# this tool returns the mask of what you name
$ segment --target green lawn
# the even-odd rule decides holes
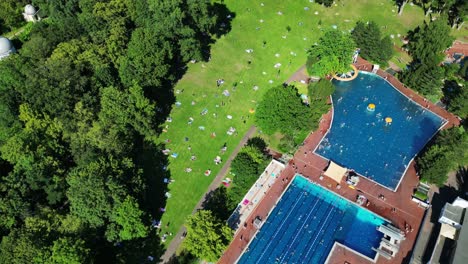
[[[398,16],[391,0],[341,0],[338,5],[328,9],[306,0],[288,1],[265,0],[257,1],[227,0],[223,1],[234,14],[231,32],[217,40],[211,50],[211,62],[191,64],[188,71],[175,87],[174,91],[181,90],[176,99],[183,104],[179,107],[174,107],[171,116],[173,120],[169,125],[168,132],[161,135],[161,142],[169,138],[171,142],[166,146],[180,155],[175,159],[170,157],[170,172],[175,182],[169,186],[172,197],[167,201],[166,212],[163,217],[163,227],[170,221],[170,228],[163,228],[163,232],[171,232],[175,234],[205,192],[222,165],[215,165],[213,161],[223,144],[227,142],[228,152],[221,158],[226,159],[253,122],[253,116],[248,109],[255,108],[263,93],[273,85],[279,85],[305,63],[306,51],[321,35],[321,31],[336,25],[342,30],[350,30],[358,19],[376,21],[386,34],[394,34],[397,43],[397,34],[403,35],[423,20],[423,13],[419,8],[407,5],[403,16]],[[237,128],[238,135],[228,136],[226,132],[230,126]],[[194,162],[190,161],[189,144],[198,159]],[[218,78],[223,78],[226,82],[219,88],[215,85]],[[212,170],[211,176],[206,177],[202,174],[207,168]],[[232,94],[226,98],[221,92],[226,89]],[[201,117],[200,113],[205,107],[209,113]],[[189,174],[183,170],[188,166],[194,170]],[[275,63],[281,63],[280,71],[274,68]],[[192,126],[187,124],[190,117],[194,119]],[[253,53],[247,53],[245,49],[254,49]],[[209,137],[212,132],[217,133],[215,138]],[[206,126],[204,131],[199,130],[198,126]],[[256,91],[252,90],[255,85],[260,88]],[[233,84],[237,82],[237,88],[233,90]],[[231,115],[233,119],[228,119],[226,115]],[[183,141],[185,137],[189,138],[188,142]],[[292,30],[287,31],[288,25]],[[263,41],[267,42],[263,48]],[[196,104],[190,105],[193,100]],[[244,124],[242,117],[246,120]]]

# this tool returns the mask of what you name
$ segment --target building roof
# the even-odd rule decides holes
[[[36,13],[36,9],[31,5],[29,4],[25,6],[25,14],[28,15],[35,15]]]
[[[464,219],[457,242],[457,244],[454,255],[453,264],[463,264],[467,263],[468,257],[468,215],[465,215]]]
[[[0,36],[0,55],[5,55],[10,52],[13,48],[13,46],[10,40],[7,38]]]
[[[464,208],[447,203],[442,213],[442,216],[456,223],[460,223],[461,225],[462,215],[463,217]]]
[[[446,224],[441,224],[440,235],[451,239],[454,240],[458,239],[457,238],[457,229],[454,227],[450,225]]]

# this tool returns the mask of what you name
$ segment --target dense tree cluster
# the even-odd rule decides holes
[[[466,150],[468,147],[468,134],[463,127],[459,127],[441,131],[437,136],[432,144],[424,150],[420,157],[416,159],[418,170],[423,180],[437,185],[442,187],[447,179],[447,175],[450,171],[459,167],[460,165],[462,167],[468,165],[468,153]]]
[[[405,84],[426,96],[435,96],[440,97],[444,76],[444,71],[439,65],[445,57],[444,51],[451,46],[454,38],[450,36],[450,28],[447,24],[446,16],[424,24],[422,27],[417,27],[414,31],[409,34],[410,41],[407,46],[410,54],[413,58],[408,70],[404,71],[401,75],[401,79]]]
[[[289,133],[300,130],[309,130],[312,125],[310,121],[311,115],[311,109],[302,102],[297,90],[294,86],[285,86],[280,85],[272,88],[267,91],[258,106],[255,117],[258,125],[262,128],[262,131],[268,134],[272,134],[276,132]]]
[[[184,66],[190,59],[201,60],[207,55],[220,18],[216,14],[220,6],[207,1],[179,0],[148,1],[144,0],[37,0],[33,2],[47,18],[33,25],[19,44],[17,53],[0,62],[0,173],[0,230],[2,237],[0,248],[0,263],[78,263],[103,260],[111,263],[144,261],[148,255],[157,256],[161,250],[155,230],[150,228],[151,219],[159,218],[159,207],[164,203],[162,178],[167,177],[160,164],[167,162],[162,157],[152,161],[152,167],[161,168],[153,172],[145,171],[141,152],[149,149],[154,153],[160,152],[156,142],[159,121],[165,119],[172,103],[172,86],[183,72]],[[17,16],[27,2],[6,0],[0,3],[0,15],[7,28],[18,26]]]
[[[325,79],[323,79],[318,82],[312,83],[308,86],[308,99],[303,101],[294,86],[279,86],[271,88],[264,96],[257,109],[255,116],[258,124],[266,134],[271,134],[278,132],[284,135],[280,141],[279,147],[282,152],[291,152],[297,145],[301,143],[310,131],[317,129],[321,116],[331,108],[328,102],[329,97],[334,91],[334,87],[332,83]]]
[[[193,255],[209,262],[216,262],[220,257],[229,244],[233,236],[233,230],[227,226],[227,224],[214,216],[210,210],[201,210],[189,217],[186,223],[187,232],[187,236],[184,240],[184,248]]]
[[[349,65],[352,63],[352,57],[356,47],[354,42],[350,35],[337,30],[331,30],[325,32],[323,36],[319,39],[318,43],[310,48],[308,52],[307,69],[310,74],[316,76],[323,77],[329,74],[333,74],[339,72],[347,72],[351,69]]]
[[[378,64],[383,65],[387,65],[393,54],[393,44],[390,37],[386,36],[382,38],[380,30],[377,24],[372,21],[367,23],[367,24],[361,21],[357,21],[356,25],[351,34],[351,35],[360,51],[360,55],[365,59]]]
[[[468,82],[468,74],[467,76],[468,62],[467,64],[468,59],[464,59],[461,63],[463,65],[455,64],[457,63],[452,64],[444,65],[445,75],[443,90],[444,97],[443,95],[442,101],[446,104],[449,111],[459,116],[461,119],[466,120],[468,117],[468,88],[467,90]]]

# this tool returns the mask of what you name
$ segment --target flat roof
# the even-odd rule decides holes
[[[467,263],[468,257],[468,217],[465,215],[463,222],[462,227],[460,231],[459,237],[457,241],[457,245],[455,250],[453,264],[463,264]]]
[[[442,216],[455,222],[461,224],[462,216],[463,216],[464,208],[457,206],[455,206],[447,202],[444,211],[442,212]]]

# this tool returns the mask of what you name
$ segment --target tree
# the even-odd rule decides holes
[[[80,239],[74,240],[68,237],[55,240],[51,249],[51,255],[47,263],[60,264],[74,264],[87,263],[88,257],[90,250],[85,246],[85,242]]]
[[[86,167],[74,169],[67,177],[67,182],[70,186],[67,192],[67,196],[70,202],[70,209],[71,213],[79,218],[79,219],[93,227],[103,226],[106,222],[113,209],[114,200],[119,200],[125,193],[121,185],[117,183],[115,177],[111,177],[113,171],[111,165],[103,160],[90,163]]]
[[[45,244],[39,236],[34,236],[34,233],[29,232],[25,229],[21,228],[22,229],[11,229],[9,234],[7,236],[3,236],[1,241],[0,248],[0,262],[3,263],[19,264],[26,263],[46,263],[46,261],[49,257],[50,253]]]
[[[425,96],[435,96],[440,97],[441,93],[441,88],[443,84],[444,72],[442,68],[438,65],[424,64],[412,64],[409,70],[406,70],[400,74],[400,80],[408,86],[423,94]]]
[[[197,257],[205,260],[209,262],[214,262],[218,260],[232,239],[233,232],[225,223],[214,217],[210,211],[204,210],[200,210],[186,220],[187,236],[183,242],[186,249],[192,254]]]
[[[258,172],[258,165],[247,152],[240,152],[233,160],[232,164],[231,165],[231,170],[235,175],[239,175],[241,177],[239,178],[250,177],[256,177]]]
[[[311,113],[310,108],[303,104],[294,86],[289,86],[285,87],[281,86],[276,86],[266,92],[258,106],[255,116],[257,122],[264,132],[268,134],[272,134],[275,132],[290,133],[296,130],[308,130],[311,126],[310,121]]]
[[[229,13],[224,5],[207,0],[165,0],[157,1],[135,0],[32,0],[34,5],[46,19],[27,25],[17,39],[17,53],[0,63],[0,196],[0,227],[3,237],[0,246],[0,263],[85,263],[105,260],[111,263],[139,263],[150,254],[157,258],[161,253],[160,237],[154,232],[149,232],[146,220],[159,218],[154,209],[162,201],[148,202],[148,197],[163,186],[161,182],[145,176],[154,175],[154,169],[139,161],[141,149],[153,149],[158,136],[158,127],[169,107],[174,83],[184,70],[188,61],[192,59],[200,60],[209,53],[212,35],[218,31],[216,25],[220,19],[227,20],[226,15],[218,16],[218,12]],[[1,0],[0,5],[0,32],[25,24],[21,15],[27,0]],[[158,164],[164,163],[165,157],[156,155],[154,161]],[[155,101],[165,104],[156,106]],[[122,246],[112,245],[118,241]]]
[[[205,201],[206,201],[203,207],[204,210],[208,210],[212,212],[213,216],[221,220],[222,221],[227,221],[232,211],[230,209],[228,205],[228,199],[229,199],[228,195],[227,190],[228,189],[223,186],[221,186],[210,192]]]
[[[251,137],[253,138],[249,138],[246,144],[246,145],[255,147],[256,148],[261,152],[264,152],[266,150],[267,146],[267,144],[262,138],[258,137]]]
[[[410,39],[408,45],[409,53],[413,56],[413,60],[417,63],[428,64],[432,65],[440,63],[445,57],[444,51],[451,46],[454,39],[450,34],[451,31],[448,25],[446,16],[443,16],[429,23],[424,23],[423,27],[418,27],[408,35]]]
[[[335,90],[335,86],[332,83],[332,82],[326,79],[321,79],[317,82],[311,82],[308,86],[308,92],[309,98],[312,102],[316,101],[320,101],[322,102],[328,100],[329,96],[333,94]]]
[[[410,41],[408,44],[409,53],[414,57],[408,70],[404,71],[401,75],[401,80],[408,86],[420,92],[426,96],[435,96],[440,97],[441,93],[442,81],[444,77],[444,71],[439,65],[445,56],[444,52],[452,43],[453,39],[450,35],[450,28],[447,24],[447,18],[444,16],[432,21],[428,24],[425,23],[423,27],[419,27],[410,33]]]
[[[329,111],[331,106],[328,102],[330,96],[335,92],[335,87],[332,82],[326,79],[321,79],[317,82],[313,82],[308,85],[309,104],[311,112],[311,117],[309,121],[311,124],[309,129],[315,130],[318,128],[320,119],[321,119],[322,115]],[[290,144],[289,138],[283,138],[283,143],[286,145]],[[295,142],[297,146],[297,144],[302,142]]]
[[[233,210],[245,195],[252,185],[258,178],[261,173],[267,165],[268,159],[263,153],[263,140],[256,139],[256,140],[250,142],[244,147],[241,150],[236,156],[232,162],[231,167],[231,171],[235,176],[232,185],[229,189],[227,195],[227,207],[229,211]]]
[[[123,240],[129,240],[139,238],[146,237],[148,232],[147,228],[142,222],[142,218],[144,214],[139,208],[138,204],[135,199],[128,195],[123,202],[118,203],[112,211],[110,216],[110,220],[115,223],[116,229],[109,232],[107,236],[110,241]],[[118,237],[114,234],[118,232]]]
[[[10,30],[21,25],[25,21],[22,17],[22,11],[24,11],[25,5],[29,3],[29,1],[23,0],[2,0],[0,3],[0,25],[3,24],[3,26]],[[0,26],[0,33],[2,33],[2,29]]]
[[[362,21],[358,21],[351,35],[357,46],[360,50],[360,55],[364,58],[373,62],[383,65],[387,65],[389,63],[387,61],[392,57],[393,53],[393,44],[391,40],[388,36],[383,38],[381,37],[381,33],[379,27],[375,22],[371,21],[366,24]]]
[[[317,45],[313,45],[308,52],[309,56],[308,61],[307,68],[310,74],[321,77],[339,72],[347,72],[351,69],[349,65],[352,63],[352,58],[355,48],[355,44],[349,34],[345,34],[337,30],[331,30],[325,32],[323,36],[319,40]]]
[[[449,103],[449,111],[450,111],[456,114],[461,118],[465,120],[468,118],[468,93],[467,84],[465,81],[463,86],[458,85],[454,86],[454,90],[450,93],[452,93]]]
[[[448,177],[447,175],[450,170],[450,168],[446,165],[450,162],[445,154],[446,151],[449,151],[444,147],[436,145],[427,150],[422,157],[418,159],[419,170],[422,178],[426,181],[430,183],[434,184],[440,187],[444,185]]]
[[[157,87],[161,86],[164,80],[173,80],[174,78],[171,74],[171,63],[175,55],[175,52],[173,46],[164,36],[160,35],[154,26],[150,27],[140,28],[134,31],[128,46],[127,55],[123,60],[119,70],[123,83],[129,86],[135,83],[142,86]]]
[[[447,178],[447,174],[452,170],[460,166],[462,167],[468,165],[468,153],[465,151],[468,147],[468,135],[462,126],[459,128],[455,127],[450,129],[441,131],[430,146],[427,146],[421,155],[416,160],[419,172],[423,180],[427,181],[438,186],[443,186]]]

